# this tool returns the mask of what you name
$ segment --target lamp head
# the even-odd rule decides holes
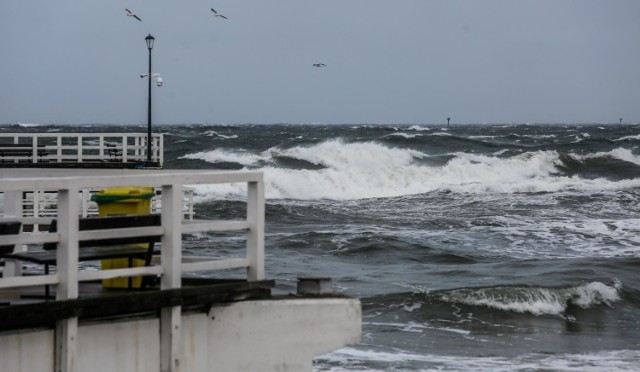
[[[155,39],[150,33],[145,39],[148,48],[150,51],[153,47]]]

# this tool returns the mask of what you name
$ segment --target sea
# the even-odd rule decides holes
[[[266,276],[275,279],[277,293],[295,292],[298,276],[327,276],[336,292],[361,299],[363,315],[363,334],[361,342],[315,358],[314,371],[640,371],[640,124],[381,124],[157,125],[153,131],[164,133],[165,169],[250,169],[264,172],[266,199]],[[222,187],[195,187],[196,214],[205,218],[232,216],[242,206],[245,189],[233,185]],[[204,234],[188,237],[186,248],[200,254],[230,254],[244,247],[244,241],[234,235]],[[146,125],[19,125],[1,125],[0,131],[97,132],[146,132]]]

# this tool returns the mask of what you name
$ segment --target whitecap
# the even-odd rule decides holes
[[[621,286],[620,282],[616,281],[611,286],[598,282],[593,282],[574,287],[564,288],[520,287],[465,288],[445,291],[436,296],[443,301],[475,306],[483,306],[500,310],[539,315],[547,314],[552,315],[562,315],[569,306],[576,305],[585,309],[600,305],[610,306],[621,299],[619,292]]]

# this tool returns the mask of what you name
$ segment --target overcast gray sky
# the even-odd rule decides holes
[[[147,81],[139,77],[148,70],[148,53],[144,39],[150,33],[157,39],[153,51],[153,71],[161,74],[165,84],[162,88],[153,87],[153,123],[442,123],[450,116],[455,123],[567,122],[594,123],[640,122],[640,0],[187,0],[2,0],[0,4],[0,123],[146,123]],[[125,15],[125,7],[139,15],[141,22]],[[229,19],[213,17],[211,6]],[[324,68],[313,68],[312,63],[326,63]]]

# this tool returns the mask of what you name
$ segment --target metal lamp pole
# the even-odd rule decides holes
[[[147,150],[147,164],[151,163],[152,157],[152,108],[151,85],[152,73],[151,60],[152,62],[151,53],[155,39],[150,33],[145,39],[148,48],[149,54],[149,62],[148,85],[148,117]]]

